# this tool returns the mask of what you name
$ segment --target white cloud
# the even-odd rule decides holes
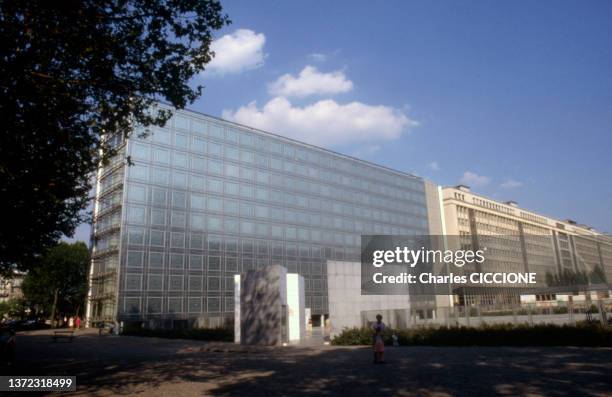
[[[256,68],[263,65],[265,56],[263,49],[266,39],[264,33],[255,33],[254,31],[246,29],[239,29],[232,33],[225,35],[218,39],[213,41],[211,45],[211,50],[214,51],[215,55],[211,62],[207,64],[206,70],[217,74],[236,73]]]
[[[223,117],[229,120],[283,135],[317,145],[329,147],[352,143],[375,142],[397,139],[403,131],[419,123],[410,119],[401,111],[391,107],[379,105],[373,106],[358,102],[340,104],[331,99],[321,100],[303,107],[293,106],[285,97],[274,97],[260,109],[254,101],[235,110],[224,110]]]
[[[508,179],[501,184],[500,187],[504,189],[509,189],[518,188],[522,186],[523,184],[522,182],[511,179]]]
[[[352,81],[348,80],[342,71],[336,71],[328,73],[322,73],[316,67],[308,65],[301,71],[297,77],[290,74],[285,74],[269,85],[268,90],[272,95],[288,97],[303,97],[315,94],[334,94],[347,92],[352,90],[353,86]]]
[[[312,60],[316,62],[325,62],[328,58],[329,57],[325,54],[321,53],[313,53],[308,55],[308,57]]]
[[[428,166],[429,168],[434,171],[438,171],[439,169],[439,164],[435,161],[433,161],[428,164]]]
[[[460,178],[460,183],[470,186],[474,187],[478,187],[487,185],[490,181],[489,177],[479,175],[470,171],[465,171],[461,179]]]

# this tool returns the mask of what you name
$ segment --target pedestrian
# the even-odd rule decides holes
[[[69,328],[73,328],[74,326],[74,318],[71,316],[68,320],[68,326]]]
[[[75,327],[78,329],[80,329],[81,324],[81,320],[79,316],[77,316],[75,320]]]
[[[383,332],[385,329],[385,325],[382,321],[382,314],[377,314],[376,318],[376,322],[372,325],[373,335],[373,340],[374,362],[375,363],[384,364],[384,347]]]

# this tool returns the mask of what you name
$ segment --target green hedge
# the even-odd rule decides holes
[[[574,326],[565,325],[561,326],[551,324],[530,326],[522,325],[502,324],[498,325],[483,325],[479,327],[436,327],[405,329],[397,330],[387,329],[382,333],[386,345],[392,345],[392,334],[395,333],[401,346],[413,345],[448,346],[608,346],[612,346],[612,327],[606,327],[599,324],[578,324]],[[368,328],[346,329],[332,340],[332,345],[370,345],[372,341],[372,331]]]
[[[218,328],[171,329],[157,329],[135,328],[125,328],[122,333],[124,335],[150,337],[156,337],[172,339],[189,339],[211,341],[218,341],[233,342],[234,338],[233,330],[226,328],[220,327]]]

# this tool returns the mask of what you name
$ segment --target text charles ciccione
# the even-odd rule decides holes
[[[381,272],[373,273],[373,283],[380,284],[464,284],[468,283],[477,284],[536,284],[536,273],[475,272],[468,275],[458,275],[451,273],[444,275],[437,275],[430,273],[411,274],[404,272],[393,275],[384,274]],[[372,265],[376,268],[380,268],[386,264],[405,264],[412,268],[421,263],[438,263],[451,264],[459,268],[467,264],[482,264],[485,260],[485,255],[486,248],[474,251],[470,250],[428,250],[424,248],[413,250],[406,247],[397,247],[393,250],[374,250],[372,256]]]

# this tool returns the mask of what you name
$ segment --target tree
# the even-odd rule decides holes
[[[38,259],[38,263],[27,274],[22,285],[24,296],[31,306],[36,307],[39,314],[55,318],[57,313],[73,315],[81,314],[84,306],[88,288],[88,272],[90,261],[89,249],[82,241],[72,244],[62,242],[51,248]]]
[[[27,305],[24,299],[20,298],[14,298],[0,303],[0,320],[6,318],[13,318],[11,319],[20,318],[24,318],[26,314]]]
[[[0,140],[0,203],[6,215],[0,225],[0,272],[14,268],[27,269],[37,262],[35,258],[64,235],[71,236],[76,226],[85,219],[82,211],[87,207],[92,177],[100,161],[105,161],[113,154],[115,137],[128,137],[134,122],[144,126],[163,125],[171,115],[169,111],[150,111],[155,101],[163,99],[176,108],[183,108],[201,95],[202,86],[190,87],[189,82],[215,56],[210,50],[213,32],[230,23],[217,0],[78,0],[55,1],[33,0],[5,0],[0,3]],[[16,222],[6,222],[9,215]]]

